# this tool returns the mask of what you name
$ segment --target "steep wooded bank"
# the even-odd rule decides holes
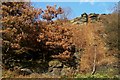
[[[21,3],[13,2],[9,2],[5,3],[2,3],[1,10],[2,8],[2,17],[1,21],[3,26],[2,30],[0,30],[0,33],[2,33],[2,38],[1,36],[2,42],[2,57],[3,77],[31,77],[36,78],[34,77],[41,78],[45,77],[49,78],[54,77],[52,78],[59,77],[80,77],[79,74],[85,74],[96,75],[97,73],[102,74],[108,74],[105,76],[110,77],[112,77],[118,75],[119,75],[118,68],[119,70],[119,63],[118,65],[119,59],[119,52],[117,44],[117,35],[118,37],[117,30],[117,25],[118,25],[116,17],[117,17],[117,14],[110,14],[102,15],[98,17],[99,14],[92,14],[89,16],[85,13],[79,18],[75,18],[74,21],[66,20],[57,20],[53,21],[51,20],[57,17],[57,15],[64,13],[62,12],[64,12],[61,7],[51,6],[47,6],[45,10],[33,8],[29,3],[19,2]],[[47,21],[46,22],[41,20],[39,16],[43,16],[41,18],[45,19]]]

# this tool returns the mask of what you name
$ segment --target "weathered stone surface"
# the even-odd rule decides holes
[[[21,68],[23,69],[20,69],[20,73],[26,75],[32,74],[33,72],[29,69],[25,68]]]
[[[57,68],[62,67],[62,63],[60,61],[56,60],[53,60],[49,62],[49,67]]]
[[[100,14],[91,13],[90,15],[89,13],[90,22],[94,22],[98,20],[98,15]]]
[[[82,13],[84,14],[81,14],[81,21],[84,22],[88,22],[88,15],[86,13]]]
[[[82,24],[82,22],[78,21],[77,21],[72,24]]]
[[[83,13],[83,15],[82,13],[80,17],[77,17],[71,20],[70,22],[74,24],[80,24],[78,25],[87,24],[88,22],[92,22],[99,21],[100,20],[99,15],[100,14],[91,13],[88,15],[87,13]]]
[[[74,20],[69,21],[72,23],[73,23],[76,21]]]
[[[61,75],[64,76],[69,74],[70,71],[71,73],[71,68],[63,68],[61,71]]]
[[[61,75],[61,72],[62,68],[53,68],[53,71],[51,73],[54,75]]]
[[[29,75],[33,73],[30,69],[26,68],[23,68],[16,66],[15,65],[14,70],[17,74],[25,75]]]
[[[83,15],[82,13],[80,17],[77,17],[70,21],[71,23],[76,24],[82,24],[88,22],[88,15],[85,13],[83,13]]]
[[[61,71],[61,76],[68,76],[72,78],[76,73],[76,70],[72,68],[74,67],[68,67],[70,68],[63,68]]]
[[[61,62],[57,60],[53,60],[48,63],[49,65],[49,67],[48,72],[49,72],[53,75],[60,75],[61,73],[61,69],[62,71],[63,66],[62,62]]]
[[[68,66],[64,65],[63,68],[68,68]]]

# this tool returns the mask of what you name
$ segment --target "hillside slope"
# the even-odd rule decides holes
[[[105,41],[107,34],[104,33],[105,29],[103,23],[99,22],[83,24],[84,25],[73,24],[68,21],[69,22],[60,22],[62,21],[58,22],[57,26],[61,26],[70,29],[73,34],[72,39],[72,40],[76,47],[76,52],[74,52],[78,55],[76,56],[79,60],[79,65],[77,65],[77,70],[76,70],[72,72],[67,72],[69,73],[68,77],[74,76],[73,72],[78,71],[77,74],[95,74],[99,73],[103,75],[106,74],[110,76],[114,76],[119,74],[118,69],[118,59],[115,55],[119,54],[118,53],[117,49],[115,49],[109,50],[109,46],[108,48],[107,45]],[[22,78],[20,77],[29,78],[37,78],[35,77],[44,78],[57,78],[62,76],[52,76],[48,74],[43,74],[33,73],[33,74],[26,76],[18,75],[13,77],[15,77]],[[8,73],[4,76],[7,77],[9,76],[7,75],[11,75],[11,72],[7,71]]]
[[[113,66],[117,65],[118,59],[118,58],[114,56],[118,54],[118,53],[117,49],[115,49],[109,50],[109,47],[106,46],[108,46],[105,41],[106,37],[107,39],[107,34],[104,33],[105,29],[105,27],[103,23],[101,22],[97,22],[93,23],[89,23],[86,25],[77,25],[69,24],[69,28],[71,28],[71,30],[73,33],[73,41],[76,46],[77,50],[76,48],[76,53],[78,53],[80,57],[80,64],[79,69],[80,67],[80,72],[85,73],[91,73],[95,71],[94,69],[98,70],[102,67],[104,71],[105,66],[106,67],[111,67],[116,68],[114,67]],[[112,66],[110,66],[111,64]]]
[[[104,72],[105,67],[111,68],[112,67],[112,69],[116,69],[113,66],[117,65],[118,60],[119,59],[114,56],[115,54],[116,56],[117,52],[115,49],[110,51],[106,45],[108,44],[106,44],[104,39],[105,39],[107,35],[104,32],[105,28],[104,30],[104,26],[101,22],[98,22],[94,23],[89,23],[86,25],[74,25],[72,28],[73,34],[74,32],[73,39],[74,42],[77,46],[77,50],[78,48],[77,52],[81,54],[80,63],[80,72],[83,73],[94,73],[95,71],[99,71],[103,70],[104,73],[105,71]],[[112,73],[114,73],[114,70],[112,70],[111,69]],[[109,65],[113,65],[111,66]]]

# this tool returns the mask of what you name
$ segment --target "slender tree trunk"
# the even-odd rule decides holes
[[[94,59],[93,64],[92,73],[91,73],[93,76],[96,71],[96,53],[97,55],[96,50],[97,45],[94,45],[95,52],[94,53]]]

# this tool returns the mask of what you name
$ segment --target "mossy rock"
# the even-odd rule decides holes
[[[58,68],[64,66],[61,64],[63,63],[57,60],[53,60],[48,63],[49,67],[51,67]]]

